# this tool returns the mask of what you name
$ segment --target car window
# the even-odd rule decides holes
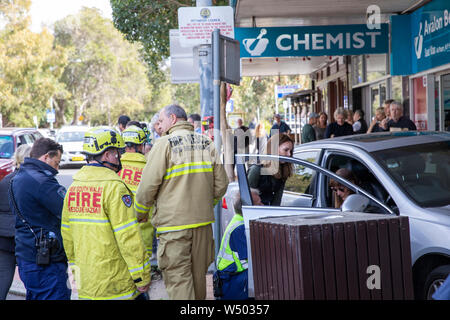
[[[32,136],[34,140],[35,141],[43,137],[44,136],[40,133],[38,132],[34,132],[33,131]]]
[[[450,141],[443,142],[415,145],[392,149],[385,150],[374,152],[374,155],[390,174],[399,187],[414,201],[420,206],[425,207],[437,207],[450,205]]]
[[[21,146],[19,145],[27,144],[26,140],[24,135],[19,135],[17,138],[17,147]]]
[[[57,141],[60,142],[76,142],[83,141],[84,139],[85,132],[83,131],[79,131],[75,132],[61,132],[58,136]]]
[[[319,160],[320,150],[315,150],[299,151],[295,151],[294,149],[294,153],[293,157],[299,159],[303,160],[317,164]]]
[[[379,200],[386,204],[393,209],[397,207],[392,198],[377,178],[365,164],[359,160],[351,156],[343,154],[335,154],[331,153],[327,158],[327,169],[335,173],[340,169],[348,169],[354,176],[357,180],[355,184],[369,193]],[[328,187],[325,192],[326,202],[328,206],[335,206],[335,193]],[[326,185],[329,186],[329,180],[328,178]],[[370,203],[374,206],[376,204]]]
[[[34,137],[30,134],[25,134],[24,136],[25,142],[26,144],[31,145],[34,143]]]
[[[13,137],[11,136],[6,136],[2,135],[1,137],[0,135],[0,158],[11,158],[14,152],[14,148]]]
[[[315,199],[314,192],[315,188],[312,186],[312,182],[317,174],[316,170],[304,166],[299,164],[291,163],[285,163],[281,164],[276,161],[270,162],[262,161],[262,163],[257,165],[251,165],[247,172],[247,178],[250,188],[258,189],[260,196],[262,202],[266,205],[282,207],[307,207],[311,208]],[[285,175],[286,179],[278,178],[280,175]]]
[[[310,187],[311,182],[316,175],[316,171],[314,170],[298,164],[294,164],[294,168],[292,176],[287,179],[285,185],[285,191],[289,191],[300,195],[305,193],[313,195],[313,191]]]

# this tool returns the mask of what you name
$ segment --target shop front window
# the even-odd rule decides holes
[[[414,117],[413,121],[414,121],[418,130],[428,130],[427,117],[427,112],[426,89],[426,77],[418,77],[413,80],[413,86],[414,108]]]
[[[402,77],[400,76],[394,76],[392,77],[391,78],[391,84],[392,90],[391,97],[396,101],[401,102],[403,101],[402,90]]]
[[[442,97],[441,99],[443,107],[443,130],[446,131],[450,131],[450,74],[449,74],[442,76],[441,80],[442,82]]]
[[[378,79],[386,75],[386,54],[370,54],[372,55],[367,55],[365,56],[366,62],[367,76],[367,80],[368,82],[377,80]]]
[[[356,85],[364,82],[363,71],[363,56],[353,56],[352,59],[352,81],[353,85]]]
[[[378,84],[377,86],[375,86],[371,87],[371,105],[372,115],[374,115],[377,108],[380,107],[380,92]]]

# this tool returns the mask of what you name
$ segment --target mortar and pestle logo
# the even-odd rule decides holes
[[[263,28],[263,29],[260,30],[260,33],[257,38],[243,39],[243,43],[245,48],[250,55],[253,56],[260,56],[266,49],[269,42],[270,41],[266,38],[262,38],[263,36],[267,34],[267,30]]]

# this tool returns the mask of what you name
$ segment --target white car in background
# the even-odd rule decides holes
[[[83,141],[85,132],[90,128],[87,126],[67,126],[61,128],[58,132],[56,136],[56,141],[63,146],[63,150],[64,152],[61,158],[60,167],[74,165],[82,166],[82,165],[86,164],[85,157],[82,153],[83,149]]]

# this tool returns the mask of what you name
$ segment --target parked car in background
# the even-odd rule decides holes
[[[19,146],[23,144],[32,145],[34,141],[42,137],[42,134],[38,130],[30,128],[0,128],[0,180],[7,175],[15,170],[13,158],[13,154]]]
[[[43,128],[38,129],[38,130],[44,137],[49,138],[53,140],[57,139],[56,138],[56,131],[55,129]]]
[[[294,175],[286,181],[281,206],[253,206],[248,188],[247,173],[248,165],[236,163],[239,183],[229,184],[226,200],[239,190],[243,204],[244,220],[267,216],[293,215],[338,212],[342,209],[336,209],[329,183],[331,179],[337,180],[357,193],[369,199],[368,203],[373,212],[405,216],[409,218],[413,280],[416,299],[429,299],[450,273],[450,133],[440,132],[411,132],[380,133],[348,136],[306,143],[295,148],[293,158],[289,158],[272,156],[275,161],[285,161],[294,164]],[[346,168],[352,171],[361,182],[355,186],[346,180],[338,179],[334,173],[341,168]],[[255,163],[258,155],[248,157]],[[243,160],[243,156],[237,155],[238,159]]]
[[[75,165],[76,166],[81,166],[86,164],[85,157],[82,153],[83,149],[83,141],[85,132],[90,128],[87,126],[66,126],[59,129],[56,135],[56,141],[63,146],[63,150],[64,152],[61,158],[60,167]]]

